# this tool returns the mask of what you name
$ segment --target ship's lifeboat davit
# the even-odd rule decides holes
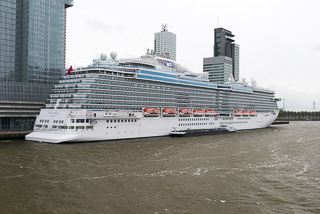
[[[190,117],[192,112],[191,110],[187,109],[180,109],[179,112],[179,116],[184,117]]]
[[[149,117],[158,117],[160,113],[160,110],[159,110],[155,108],[145,108],[143,111],[144,116]]]
[[[176,115],[177,111],[174,109],[170,108],[168,109],[163,109],[162,111],[162,115],[165,117],[174,117]]]

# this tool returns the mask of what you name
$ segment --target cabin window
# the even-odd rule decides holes
[[[76,126],[76,130],[77,129],[83,130],[84,128],[84,126]]]
[[[76,123],[84,123],[86,121],[83,119],[76,119]]]

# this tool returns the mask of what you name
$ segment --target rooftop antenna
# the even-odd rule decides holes
[[[217,28],[219,28],[219,16],[217,16]]]
[[[315,99],[313,102],[313,111],[315,111]]]
[[[168,31],[167,27],[167,23],[163,24],[162,25],[162,31]]]

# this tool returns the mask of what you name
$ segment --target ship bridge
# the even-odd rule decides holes
[[[144,55],[138,58],[131,58],[123,59],[119,60],[119,64],[120,66],[129,67],[133,67],[152,68],[157,70],[166,71],[180,73],[193,73],[189,69],[181,65],[170,59],[169,59],[155,55]]]

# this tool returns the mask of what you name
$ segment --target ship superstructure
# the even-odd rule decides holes
[[[274,91],[250,86],[244,83],[232,82],[221,84],[216,84],[209,82],[206,73],[196,74],[172,60],[148,54],[139,58],[135,58],[116,60],[116,54],[112,52],[110,60],[104,54],[92,64],[85,68],[77,68],[69,74],[64,75],[54,87],[46,105],[46,109],[42,109],[35,123],[34,131],[26,136],[27,140],[41,141],[55,143],[70,141],[90,141],[159,136],[169,135],[173,131],[191,129],[212,129],[224,127],[231,127],[237,130],[261,128],[267,127],[274,121],[278,114],[277,100],[274,96]]]

